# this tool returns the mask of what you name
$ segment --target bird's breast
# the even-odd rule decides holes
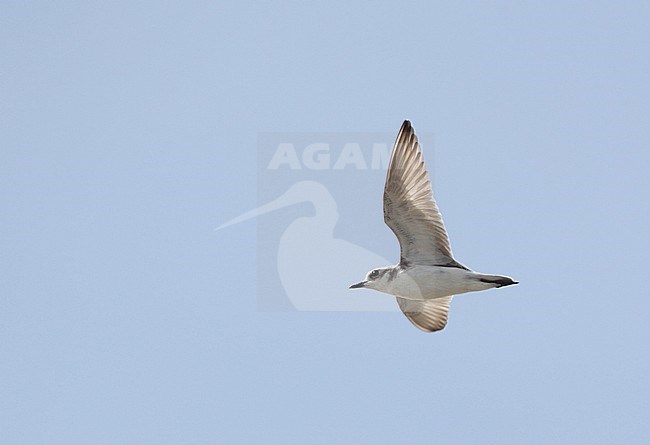
[[[463,293],[471,291],[468,271],[458,268],[434,266],[412,266],[402,270],[395,275],[389,284],[389,293],[408,299],[419,300],[439,298]]]

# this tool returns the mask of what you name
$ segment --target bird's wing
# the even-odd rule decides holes
[[[428,300],[410,300],[398,297],[397,300],[400,308],[408,319],[417,327],[421,330],[427,332],[434,332],[444,329],[447,323],[449,309],[453,296],[446,297]]]
[[[402,125],[393,148],[387,175],[384,193],[384,220],[397,237],[400,244],[402,264],[415,264],[445,266],[467,268],[453,259],[449,239],[439,210],[433,197],[432,188],[424,162],[418,140],[408,119]]]

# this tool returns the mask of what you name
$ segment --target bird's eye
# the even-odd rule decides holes
[[[371,278],[376,278],[378,276],[379,272],[378,270],[373,270],[370,275]]]

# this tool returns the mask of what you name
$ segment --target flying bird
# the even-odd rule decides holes
[[[400,261],[397,265],[370,270],[362,282],[351,285],[349,289],[368,288],[396,296],[399,307],[409,320],[422,331],[433,332],[444,329],[447,323],[449,307],[454,295],[519,284],[511,278],[506,276],[477,273],[455,260],[452,254],[450,243],[441,215],[434,198],[418,140],[410,122],[405,120],[400,130],[393,148],[387,174],[383,200],[384,220],[397,237],[400,245]]]

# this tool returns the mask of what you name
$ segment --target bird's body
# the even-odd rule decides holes
[[[401,254],[399,264],[370,271],[363,282],[355,284],[349,288],[368,288],[396,296],[400,308],[411,322],[420,329],[429,332],[441,330],[446,326],[449,306],[454,295],[516,284],[511,278],[499,275],[488,275],[474,272],[454,259],[442,217],[435,202],[418,141],[409,121],[405,121],[397,137],[390,160],[384,193],[384,220],[399,239]]]
[[[389,278],[384,286],[373,287],[373,289],[410,300],[428,300],[471,292],[484,290],[500,286],[492,280],[499,278],[459,268],[422,265],[415,265],[408,267],[396,265],[387,272]]]

